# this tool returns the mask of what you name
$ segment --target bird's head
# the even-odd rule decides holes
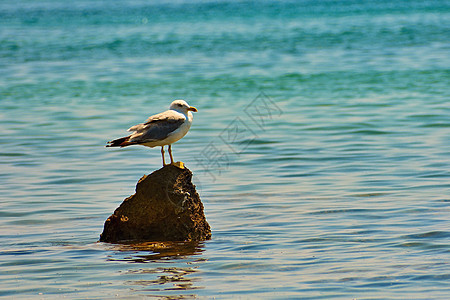
[[[187,111],[197,112],[197,109],[194,107],[189,105],[186,101],[182,100],[176,100],[172,102],[169,109],[177,111],[181,113],[186,114],[189,112]]]

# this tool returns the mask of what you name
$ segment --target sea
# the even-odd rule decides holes
[[[0,0],[0,298],[9,299],[450,299],[450,1],[446,0],[273,0],[251,1],[39,0]],[[182,161],[190,169],[212,231],[212,240],[197,242],[99,243],[105,221],[125,198],[133,194],[138,179],[162,167],[160,148],[141,147],[104,148],[107,141],[127,135],[126,129],[163,110],[175,99],[183,99],[198,109],[189,133],[172,147],[176,161]]]

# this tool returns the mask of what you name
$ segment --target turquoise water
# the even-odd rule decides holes
[[[196,1],[158,2],[136,1],[6,1],[0,1],[0,237],[0,297],[19,299],[88,298],[209,298],[406,299],[449,299],[450,110],[450,5],[448,1],[238,1],[228,2]],[[173,146],[175,160],[181,160],[192,170],[214,238],[207,242],[158,245],[116,245],[97,243],[104,221],[125,198],[133,193],[138,178],[161,167],[160,150],[141,147],[105,149],[106,141],[122,136],[127,128],[168,107],[171,100],[182,98],[199,109],[189,134]]]

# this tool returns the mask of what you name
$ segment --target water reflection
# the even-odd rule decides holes
[[[134,253],[130,256],[119,258],[110,258],[110,260],[119,261],[125,261],[135,263],[144,263],[153,262],[159,260],[169,260],[185,258],[189,256],[200,255],[203,251],[203,242],[195,241],[190,241],[186,242],[151,242],[131,243],[127,244],[123,243],[113,245],[113,250],[117,250],[121,252],[129,252]]]
[[[148,297],[153,297],[165,299],[190,299],[198,297],[194,294],[181,294],[172,295],[173,291],[181,292],[202,289],[204,288],[198,284],[201,280],[199,276],[198,264],[206,260],[198,256],[204,251],[204,246],[203,242],[189,241],[191,242],[147,242],[126,244],[124,243],[111,245],[111,250],[115,250],[114,254],[108,257],[108,261],[123,262],[132,263],[134,267],[140,268],[132,268],[121,274],[127,277],[123,284],[130,287],[131,292]],[[155,292],[161,293],[156,296]]]
[[[193,284],[201,279],[193,276],[186,277],[186,275],[190,275],[198,272],[197,267],[188,267],[184,268],[174,267],[166,268],[158,267],[156,268],[145,269],[135,270],[129,270],[126,274],[156,274],[157,278],[150,280],[131,280],[126,282],[127,285],[146,286],[145,291],[178,290],[189,290],[200,289],[200,287]]]

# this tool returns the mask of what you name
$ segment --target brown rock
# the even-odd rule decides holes
[[[196,241],[210,239],[211,235],[210,227],[206,220],[203,210],[203,205],[192,181],[192,173],[188,168],[181,169],[171,164],[156,171],[149,175],[145,175],[138,181],[135,194],[127,198],[123,202],[105,222],[103,232],[100,236],[100,242],[137,241]]]

